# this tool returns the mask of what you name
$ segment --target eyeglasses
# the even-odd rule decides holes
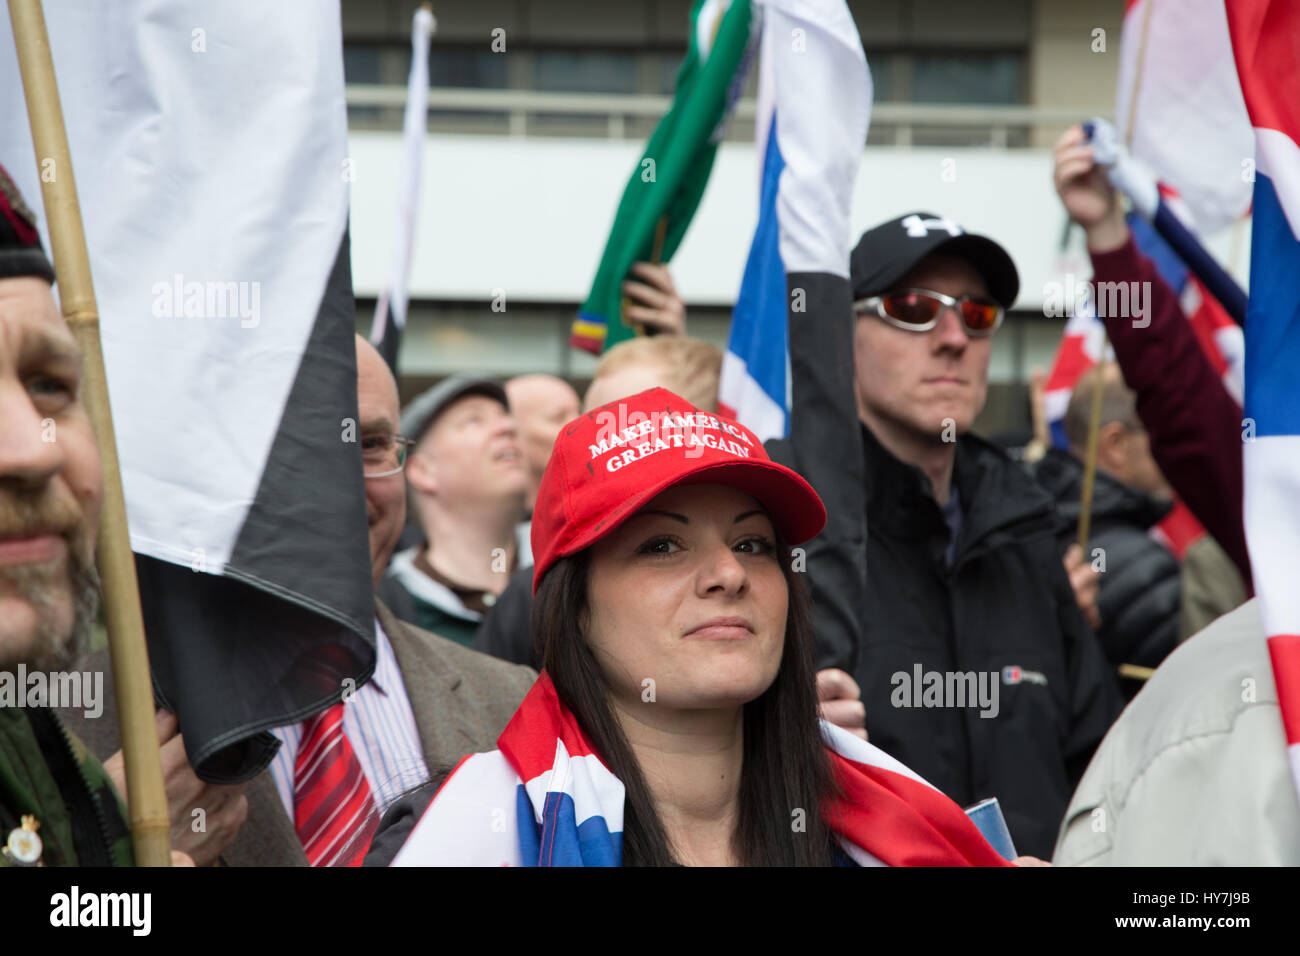
[[[407,460],[409,448],[414,446],[415,442],[400,435],[378,434],[364,437],[362,441],[363,473],[365,479],[386,477],[403,472]]]
[[[1004,318],[1004,308],[985,297],[960,296],[956,298],[933,291],[918,289],[908,289],[900,292],[867,298],[854,303],[854,313],[870,313],[896,327],[907,331],[924,332],[935,328],[944,307],[953,307],[961,319],[966,333],[972,337],[986,337],[992,335]]]

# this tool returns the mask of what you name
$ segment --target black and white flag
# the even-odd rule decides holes
[[[373,605],[357,415],[353,303],[347,237],[350,180],[339,5],[317,0],[204,3],[193,0],[105,0],[91,4],[46,3],[45,12],[91,259],[133,550],[137,557],[152,668],[161,703],[178,712],[191,763],[207,780],[245,780],[268,763],[276,745],[268,730],[319,711],[371,676],[375,660]],[[26,196],[40,197],[40,177],[60,174],[33,152],[10,24],[0,16],[0,158]]]

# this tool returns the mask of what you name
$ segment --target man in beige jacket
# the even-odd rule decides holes
[[[1279,705],[1257,600],[1251,600],[1186,641],[1167,657],[1145,687],[1123,712],[1101,743],[1070,802],[1055,848],[1053,864],[1098,866],[1157,865],[1169,866],[1300,865],[1300,801],[1291,775]]]

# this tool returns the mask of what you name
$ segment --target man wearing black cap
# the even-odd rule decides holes
[[[860,684],[870,739],[963,805],[998,797],[1018,852],[1047,858],[1072,789],[1120,706],[1116,682],[1076,603],[1055,545],[1052,500],[1003,452],[969,432],[985,401],[993,336],[1019,291],[1015,266],[1000,245],[930,213],[911,213],[867,231],[851,255],[853,369],[833,358],[844,351],[843,326],[792,329],[795,411],[791,432],[795,457],[829,505],[833,530],[808,551],[808,571],[818,609],[819,667],[841,666]],[[799,414],[800,387],[817,394],[836,389],[838,416]],[[864,463],[846,462],[840,452],[846,431],[860,433]],[[849,420],[848,389],[853,392],[858,421]],[[821,382],[800,381],[800,368],[820,376]],[[820,350],[820,363],[802,360]]]
[[[410,500],[425,540],[421,544],[395,555],[378,594],[400,618],[466,646],[472,646],[478,625],[520,564],[532,564],[526,525],[522,520],[529,478],[517,430],[503,386],[488,379],[457,377],[443,381],[416,398],[402,414],[402,432],[415,443],[406,469]]]

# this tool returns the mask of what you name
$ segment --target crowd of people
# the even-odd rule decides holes
[[[419,865],[468,862],[741,865],[1000,864],[962,808],[996,797],[1020,864],[1300,863],[1300,825],[1242,531],[1240,410],[1199,348],[1174,294],[1134,244],[1118,197],[1075,126],[1056,145],[1055,186],[1069,216],[1084,229],[1096,280],[1150,283],[1150,326],[1104,316],[1116,356],[1079,380],[1065,418],[1069,446],[1016,457],[971,431],[986,402],[990,357],[1021,280],[1005,248],[926,212],[892,219],[863,233],[849,260],[853,315],[812,315],[790,334],[793,410],[790,438],[767,443],[717,412],[721,351],[689,335],[687,311],[665,266],[639,264],[624,286],[634,320],[651,332],[605,352],[583,397],[554,376],[446,378],[400,409],[396,379],[374,347],[357,336],[357,389],[376,614],[377,670],[350,701],[276,733],[281,745],[271,766],[245,785],[212,785],[193,774],[173,715],[158,715],[174,850],[197,865]],[[54,277],[21,201],[7,186],[0,235],[0,667],[73,668],[85,653],[86,578],[103,484],[78,389],[76,347],[50,293]],[[126,861],[123,766],[111,706],[103,717],[0,708],[0,833],[18,832],[38,809],[46,864]],[[1077,542],[1091,412],[1101,392],[1090,537]],[[1185,548],[1152,531],[1178,501],[1206,531]],[[53,419],[60,440],[42,441],[42,422]]]

